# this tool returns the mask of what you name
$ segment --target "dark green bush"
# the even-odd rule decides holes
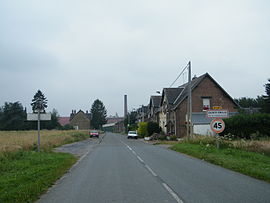
[[[150,136],[154,133],[160,133],[161,130],[158,123],[154,122],[150,121],[152,122],[148,122],[147,128],[148,134],[148,136]]]
[[[270,114],[262,114],[258,113],[260,114],[240,114],[227,119],[224,119],[225,123],[225,127],[226,126],[224,131],[221,135],[231,134],[235,136],[233,137],[240,138],[251,139],[255,134],[257,139],[259,137],[263,137],[267,136],[270,137]]]
[[[167,136],[165,135],[161,135],[157,138],[160,140],[167,140]]]
[[[62,128],[59,129],[64,130],[74,130],[74,127],[72,125],[68,124],[65,125],[60,127]]]
[[[172,141],[177,141],[177,139],[176,135],[172,135],[168,138]]]

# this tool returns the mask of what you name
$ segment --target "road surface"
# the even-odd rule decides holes
[[[270,184],[240,174],[173,151],[159,146],[150,145],[138,140],[129,140],[123,135],[107,133],[101,142],[97,142],[93,145],[89,145],[88,153],[84,155],[76,166],[53,186],[38,202],[41,203],[63,202],[68,203],[82,203],[86,202],[97,203],[107,203],[111,202],[124,203],[139,203],[179,202],[270,202]]]

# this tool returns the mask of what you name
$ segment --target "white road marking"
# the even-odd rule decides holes
[[[178,196],[166,183],[162,183],[162,184],[165,188],[173,197],[178,203],[183,203],[183,202]]]
[[[138,158],[140,162],[144,163],[144,161],[140,158],[142,157],[137,156],[137,158]]]
[[[146,163],[145,166],[150,172],[153,176],[157,177],[157,175]]]
[[[143,161],[141,157],[136,154],[136,153],[131,147],[121,140],[120,140],[136,157],[137,155],[137,157],[141,163],[143,163],[145,167],[153,176],[158,177],[158,175]],[[163,182],[162,184],[164,187],[169,193],[176,201],[178,203],[184,203],[179,197],[167,184]]]
[[[127,145],[127,148],[131,151],[133,151],[132,148]]]

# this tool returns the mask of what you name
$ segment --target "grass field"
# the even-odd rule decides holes
[[[266,181],[270,182],[270,158],[268,148],[269,140],[255,141],[221,141],[220,145],[220,149],[216,149],[216,140],[210,137],[206,138],[200,138],[189,140],[185,140],[176,144],[172,145],[171,149],[179,152],[184,153],[223,167],[260,179]]]
[[[9,152],[21,150],[35,150],[37,147],[37,131],[0,131],[0,155],[2,151],[3,152]],[[42,130],[40,134],[41,140],[41,150],[49,150],[53,147],[85,139],[87,136],[87,131],[68,131],[48,130]]]
[[[76,162],[76,158],[70,154],[58,153],[52,152],[52,148],[54,147],[88,138],[87,131],[53,131],[41,131],[41,152],[36,152],[37,144],[37,131],[0,131],[0,202],[33,202],[43,193],[59,178]]]

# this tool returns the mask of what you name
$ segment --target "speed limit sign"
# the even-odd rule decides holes
[[[211,123],[210,122],[210,126],[212,130],[213,131],[218,134],[219,133],[223,132],[225,128],[225,124],[223,120],[221,119],[213,119]]]

